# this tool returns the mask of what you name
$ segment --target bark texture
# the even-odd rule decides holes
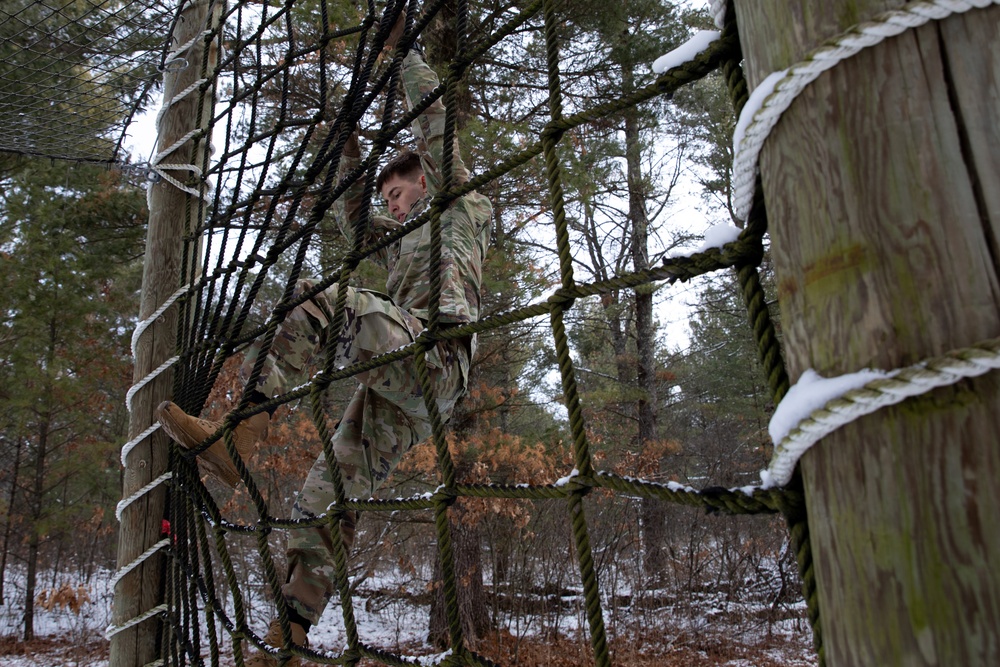
[[[789,373],[793,382],[810,366],[828,377],[865,368],[895,368],[1000,334],[1000,290],[996,262],[1000,197],[1000,8],[992,7],[933,22],[864,51],[821,76],[791,105],[766,143],[760,163],[770,223]],[[996,373],[928,394],[860,420],[819,442],[800,462],[807,496],[827,665],[833,667],[864,665],[1000,665],[1000,577],[991,565],[1000,559],[1000,382]],[[751,88],[770,72],[788,67],[826,39],[903,2],[847,1],[801,3],[764,0],[736,5]]]

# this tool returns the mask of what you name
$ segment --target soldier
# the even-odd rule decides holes
[[[348,287],[344,329],[331,331],[337,286],[326,289],[290,311],[278,330],[255,386],[250,390],[252,403],[260,404],[305,380],[315,354],[332,347],[339,367],[362,362],[410,343],[425,328],[430,300],[431,226],[423,225],[379,252],[375,258],[388,269],[386,294]],[[360,384],[335,431],[332,442],[347,498],[368,498],[383,483],[407,450],[431,435],[429,417],[412,359],[406,359],[355,375]],[[479,315],[481,272],[487,246],[491,204],[487,198],[472,191],[456,200],[441,214],[440,321],[457,324],[477,321]],[[418,151],[399,154],[384,167],[376,182],[393,218],[374,216],[366,231],[365,246],[422,213],[441,186],[445,108],[438,99],[412,123]],[[294,531],[288,539],[288,576],[281,592],[288,606],[292,641],[305,646],[309,628],[317,623],[334,592],[332,540],[326,527]],[[475,352],[475,337],[440,342],[425,354],[439,412],[446,420],[467,387],[470,360]],[[323,513],[336,498],[326,458],[319,454],[293,506],[293,518],[313,517]],[[165,431],[182,446],[193,449],[221,427],[221,423],[190,417],[169,401],[160,405],[156,414]],[[425,63],[418,47],[413,47],[403,61],[402,77],[408,109],[439,84],[437,77]],[[244,419],[232,433],[236,448],[245,459],[266,435],[271,411]],[[205,469],[233,487],[240,477],[221,440],[199,455]],[[360,204],[361,183],[353,184],[337,221],[348,239]],[[361,159],[356,136],[352,135],[344,148],[341,175],[353,169]],[[354,540],[356,514],[348,513],[341,521],[341,533],[349,550]],[[452,183],[468,182],[469,174],[455,145]],[[259,342],[252,345],[239,374],[245,385],[260,350]],[[276,619],[263,640],[274,648],[285,644]],[[270,654],[258,653],[245,663],[252,667],[270,667],[278,663]],[[402,31],[402,15],[387,43],[392,48]],[[305,279],[296,286],[295,297],[313,288]],[[295,656],[286,664],[295,667],[301,663]]]

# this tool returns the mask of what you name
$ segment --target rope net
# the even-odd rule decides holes
[[[17,154],[112,164],[125,161],[122,147],[130,121],[146,100],[163,58],[163,36],[169,32],[176,8],[150,0],[6,0],[0,7],[0,150]]]
[[[599,469],[591,449],[564,317],[583,299],[660,283],[672,284],[722,269],[736,272],[773,401],[789,390],[775,331],[764,297],[759,272],[767,221],[759,191],[738,241],[590,283],[575,280],[564,202],[561,140],[574,129],[597,124],[630,107],[670,94],[721,69],[738,114],[747,97],[734,18],[725,21],[721,37],[697,56],[622,98],[564,110],[560,82],[559,19],[555,2],[539,0],[495,13],[496,30],[468,39],[469,8],[465,2],[398,3],[382,9],[371,3],[351,13],[322,1],[212,3],[203,32],[190,44],[172,44],[163,61],[167,70],[187,67],[190,49],[202,52],[203,69],[189,88],[164,101],[164,108],[192,101],[202,112],[195,130],[169,150],[182,161],[153,188],[183,187],[189,195],[182,286],[177,306],[181,323],[173,400],[192,415],[221,395],[212,389],[250,342],[262,338],[267,349],[287,314],[312,294],[294,294],[301,276],[319,274],[313,292],[339,284],[340,292],[363,271],[362,260],[425,224],[433,229],[440,247],[440,214],[451,202],[474,189],[487,193],[502,178],[536,159],[543,161],[548,184],[547,219],[558,255],[560,288],[547,298],[458,326],[440,322],[434,296],[426,328],[413,343],[364,363],[337,369],[328,355],[310,381],[256,407],[234,388],[226,400],[233,409],[219,433],[195,452],[172,448],[169,509],[168,564],[162,648],[167,664],[203,664],[205,646],[214,665],[231,647],[238,665],[246,658],[244,642],[264,648],[247,612],[247,574],[234,564],[233,546],[251,543],[259,584],[275,594],[282,584],[275,552],[281,533],[306,526],[330,526],[336,565],[334,581],[347,635],[346,648],[334,655],[296,646],[289,651],[322,664],[355,664],[364,657],[388,665],[412,664],[412,659],[389,652],[359,632],[340,520],[349,513],[417,512],[434,522],[451,647],[439,663],[489,665],[495,662],[469,647],[463,635],[448,514],[457,498],[517,499],[563,502],[578,562],[593,660],[598,666],[611,664],[584,501],[594,490],[697,507],[713,512],[782,514],[789,522],[811,611],[815,606],[803,499],[796,489],[703,489],[634,478]],[[513,325],[547,319],[572,437],[571,474],[557,482],[509,485],[464,483],[457,476],[445,424],[435,406],[433,383],[424,383],[440,486],[434,492],[397,499],[362,500],[346,498],[341,484],[326,515],[295,521],[275,515],[251,471],[237,455],[233,458],[242,479],[237,500],[258,514],[248,521],[236,521],[200,481],[194,455],[221,438],[231,456],[237,452],[231,435],[240,421],[269,408],[299,405],[311,413],[316,438],[335,470],[331,431],[337,411],[327,404],[334,387],[349,385],[356,374],[404,359],[426,380],[426,355],[438,341],[500,332]],[[544,48],[546,65],[541,99],[550,113],[534,139],[512,144],[466,184],[441,188],[429,209],[371,247],[345,247],[327,232],[333,206],[359,177],[364,183],[367,208],[381,163],[409,140],[406,128],[433,100],[442,99],[448,111],[444,145],[453,143],[466,74],[501,50]],[[440,85],[410,112],[403,110],[396,91],[406,50],[432,25],[445,25],[455,39]],[[360,128],[363,146],[361,165],[342,179],[337,177],[347,137]],[[406,12],[406,32],[391,57],[381,53],[399,12]],[[280,595],[274,595],[277,614],[288,636],[288,611]],[[344,301],[335,306],[334,331],[343,326]],[[316,84],[300,85],[306,75]]]

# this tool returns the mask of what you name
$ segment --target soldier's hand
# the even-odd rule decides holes
[[[361,156],[357,130],[354,130],[349,136],[341,153],[346,157],[357,158]]]
[[[394,51],[396,46],[403,35],[405,28],[406,15],[407,11],[405,6],[400,12],[398,17],[385,43],[387,50]]]

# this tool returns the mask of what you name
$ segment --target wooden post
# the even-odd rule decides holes
[[[150,211],[139,318],[144,321],[172,296],[180,286],[183,239],[199,218],[199,197],[182,191],[164,180],[152,185],[148,198]],[[194,45],[167,65],[164,75],[164,105],[204,75],[205,42],[198,38],[207,27],[211,0],[187,2],[171,38],[172,50],[195,39]],[[161,523],[165,513],[166,488],[160,485],[123,510],[119,536],[118,569],[128,565],[161,539]],[[163,602],[163,555],[156,554],[123,577],[116,586],[111,623],[120,627]],[[133,382],[140,381],[176,353],[177,306],[168,308],[141,336],[135,353]],[[156,660],[164,649],[159,644],[161,624],[153,618],[126,629],[111,637],[110,667],[140,667]],[[197,90],[171,104],[163,114],[158,125],[157,152],[167,150],[195,128],[201,103],[201,126],[206,128],[212,111],[212,90],[202,94]],[[167,469],[168,439],[160,430],[138,444],[127,457],[122,491],[125,499],[164,473]],[[140,390],[133,399],[128,437],[135,438],[154,422],[153,409],[172,395],[173,371],[165,371]],[[208,140],[200,139],[193,147],[190,140],[165,158],[159,164],[203,164]],[[191,171],[171,170],[165,173],[182,182],[188,181]],[[209,55],[208,71],[213,70],[216,51],[214,44]]]
[[[832,376],[870,367],[892,369],[1000,334],[1000,283],[997,272],[1000,203],[1000,7],[994,6],[933,22],[867,49],[821,76],[792,104],[768,139],[760,163],[770,225],[789,374],[794,382],[808,367]],[[825,653],[828,667],[956,665],[1000,666],[1000,375],[992,373],[873,414],[820,441],[802,459]],[[867,0],[785,1],[735,2],[751,89],[770,72],[787,68],[826,39],[903,2]]]

